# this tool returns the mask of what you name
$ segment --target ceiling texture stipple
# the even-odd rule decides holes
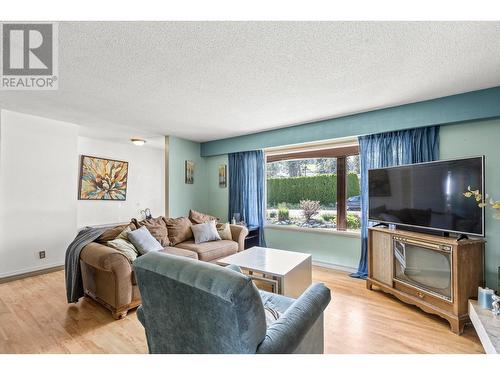
[[[83,134],[105,134],[109,137],[151,137],[161,135],[174,135],[199,142],[230,137],[466,92],[500,85],[500,22],[61,22],[59,26],[59,91],[0,91],[0,107],[83,125]]]

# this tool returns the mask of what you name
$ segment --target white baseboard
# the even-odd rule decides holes
[[[320,267],[338,270],[350,273],[354,273],[358,270],[352,267],[339,265],[331,263],[326,262],[316,261],[312,260],[312,265],[318,266]]]
[[[55,262],[57,263],[52,263],[40,265],[41,266],[30,267],[0,274],[0,279],[9,277],[18,276],[25,274],[28,274],[32,272],[42,271],[47,269],[47,270],[52,268],[64,266],[64,263],[60,262]]]

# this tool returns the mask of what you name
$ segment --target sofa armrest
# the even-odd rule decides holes
[[[91,242],[83,248],[80,257],[81,261],[99,270],[120,274],[121,273],[128,274],[132,271],[132,267],[127,257],[122,252],[107,246],[95,242]]]
[[[132,267],[127,257],[122,253],[117,250],[95,242],[92,242],[84,247],[80,255],[80,260],[82,267],[82,271],[83,285],[86,292],[99,301],[103,301],[107,307],[111,309],[115,317],[121,317],[125,308],[132,302],[133,294],[133,276]]]
[[[249,233],[247,228],[244,226],[231,224],[230,227],[232,237],[233,241],[238,242],[238,251],[243,251],[245,247],[245,239]]]
[[[323,284],[313,284],[292,304],[278,320],[267,329],[266,336],[257,349],[257,353],[262,354],[286,354],[293,353],[302,341],[314,324],[321,316],[329,303],[331,299],[330,290]]]

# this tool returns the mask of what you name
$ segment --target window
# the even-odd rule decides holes
[[[266,214],[268,223],[299,228],[317,228],[333,230],[359,230],[361,225],[360,216],[360,170],[358,145],[348,145],[319,149],[288,149],[283,152],[270,152],[266,154],[267,192],[267,209]]]

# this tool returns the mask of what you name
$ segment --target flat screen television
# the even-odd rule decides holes
[[[368,173],[369,195],[369,220],[399,226],[423,228],[432,230],[470,235],[484,236],[484,209],[480,208],[473,198],[466,198],[463,194],[469,186],[473,189],[477,189],[484,195],[484,156],[468,158],[420,163],[386,168],[370,169]]]

